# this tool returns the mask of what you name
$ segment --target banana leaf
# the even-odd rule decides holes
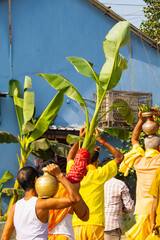
[[[97,73],[93,70],[93,64],[82,58],[78,57],[67,57],[67,60],[69,60],[78,72],[83,75],[87,77],[91,77],[98,85],[99,83],[99,77]]]
[[[42,114],[39,118],[37,122],[36,123],[35,128],[32,133],[31,131],[30,137],[29,137],[27,142],[30,143],[36,140],[43,135],[43,134],[48,128],[55,118],[63,103],[64,98],[64,94],[62,92],[58,92],[51,102],[50,103]]]
[[[114,137],[116,137],[121,140],[126,141],[129,139],[130,133],[129,131],[122,128],[104,128],[104,131],[108,133],[110,135]]]
[[[135,120],[135,116],[134,116],[133,112],[126,102],[118,102],[114,103],[111,107],[110,105],[109,111],[113,110],[113,109],[117,108],[117,109],[120,113],[125,119],[125,120],[128,125],[132,125],[133,124]]]
[[[11,143],[19,143],[19,141],[17,137],[12,134],[8,132],[0,131],[0,143],[8,143],[6,144]]]
[[[25,91],[24,94],[23,110],[23,114],[24,120],[25,123],[31,120],[33,116],[34,112],[34,103],[35,105],[34,98],[34,93],[33,91],[27,92],[29,91]]]
[[[49,159],[51,158],[51,154],[50,149],[57,155],[66,158],[69,152],[70,148],[71,147],[65,144],[60,143],[56,141],[52,141],[45,138],[41,138],[43,139],[40,139],[31,143],[30,148],[32,149],[32,153],[36,156],[45,160]]]
[[[30,122],[26,122],[28,123],[24,123],[22,127],[22,133],[23,135],[27,134],[31,132],[35,129],[35,125]]]
[[[81,95],[75,87],[65,78],[62,75],[58,74],[45,74],[39,73],[37,75],[45,78],[51,86],[59,91],[61,91],[66,94],[70,98],[79,102],[81,106],[86,106],[86,104]]]
[[[5,188],[1,190],[3,191],[2,192],[6,194],[8,196],[13,196],[15,194],[20,196],[25,194],[24,190],[11,188]]]
[[[8,171],[6,171],[3,175],[1,179],[0,180],[0,184],[4,183],[11,179],[12,177],[13,179],[13,175]]]
[[[25,92],[28,88],[31,89],[32,88],[32,84],[31,79],[29,76],[25,76],[24,85],[24,90]]]
[[[14,96],[21,97],[21,91],[19,82],[20,81],[16,80],[13,79],[9,81],[9,96],[12,97]]]
[[[68,134],[66,139],[67,143],[72,144],[73,144],[79,141],[83,141],[85,139],[83,138],[75,135],[69,134]]]
[[[128,60],[124,60],[124,56],[122,59],[122,55],[119,54],[119,48],[125,45],[129,42],[130,34],[130,25],[128,22],[124,21],[116,24],[109,32],[106,36],[104,41],[103,44],[103,48],[106,59],[106,61],[101,70],[99,78],[101,87],[106,91],[111,89],[115,87],[118,83],[121,77],[122,72],[124,69],[124,63],[125,65],[125,70],[127,66],[125,63]]]
[[[13,79],[9,81],[9,94],[12,98],[13,96],[15,108],[18,122],[20,133],[22,132],[22,126],[24,122],[23,115],[23,99],[21,97],[21,93],[19,81],[15,80],[13,80]]]

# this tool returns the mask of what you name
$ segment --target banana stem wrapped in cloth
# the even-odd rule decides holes
[[[80,182],[87,173],[87,168],[86,168],[89,163],[90,165],[90,153],[85,149],[82,148],[78,150],[75,158],[74,163],[71,168],[69,172],[67,173],[66,177],[71,183],[75,183]]]

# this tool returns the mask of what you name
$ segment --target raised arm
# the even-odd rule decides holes
[[[97,140],[100,144],[105,146],[110,152],[111,153],[112,153],[115,158],[116,159],[114,159],[118,166],[120,163],[121,163],[124,157],[124,156],[120,151],[105,140],[100,136],[97,138]],[[98,135],[97,129],[96,131],[96,135]]]
[[[79,142],[76,142],[72,147],[69,152],[69,153],[67,157],[67,162],[68,162],[72,159],[73,161],[79,148]],[[84,137],[85,135],[85,127],[83,126],[80,131],[79,135],[80,137]]]
[[[132,146],[136,145],[134,144],[139,144],[139,138],[142,128],[142,126],[145,120],[146,119],[142,117],[142,112],[140,111],[138,115],[139,116],[139,120],[136,125],[133,131],[132,138]]]
[[[73,184],[69,182],[63,174],[58,166],[59,165],[53,164],[51,164],[46,166],[45,171],[47,171],[52,175],[56,177],[59,182],[61,182],[61,183],[65,188],[68,194],[68,196],[71,202],[72,203],[74,204],[79,202],[80,201],[80,197],[79,193],[75,190],[75,188]]]

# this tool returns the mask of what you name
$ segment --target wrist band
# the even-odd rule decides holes
[[[103,145],[106,143],[106,140],[105,140],[100,144]]]

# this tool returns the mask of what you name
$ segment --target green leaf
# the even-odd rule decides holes
[[[127,65],[126,66],[127,60],[119,54],[119,48],[125,45],[129,42],[130,34],[130,27],[129,23],[125,21],[121,21],[116,24],[109,32],[106,36],[104,41],[103,44],[103,48],[106,59],[106,61],[101,70],[99,78],[100,84],[102,88],[106,91],[111,89],[115,87],[118,83],[121,77],[122,71],[126,69]]]
[[[50,148],[50,147],[46,138],[42,138],[38,140],[36,140],[30,144],[30,148],[35,151],[40,150],[46,150]]]
[[[35,128],[35,125],[30,122],[26,122],[28,123],[23,124],[22,131],[23,136],[24,135],[30,133],[28,132],[32,132]]]
[[[0,222],[5,222],[7,220],[7,216],[0,216]]]
[[[16,195],[20,196],[25,194],[24,190],[11,188],[6,188],[2,189],[2,192],[6,194],[8,196],[12,196],[16,194]]]
[[[121,140],[127,141],[129,139],[130,133],[130,132],[122,128],[104,128],[104,131],[108,133],[110,135],[114,137],[116,137]]]
[[[67,143],[72,144],[73,144],[79,141],[83,141],[84,139],[84,138],[74,135],[68,134],[66,139]]]
[[[73,65],[78,72],[83,75],[87,77],[91,77],[98,85],[99,83],[99,77],[97,73],[93,70],[93,64],[82,58],[78,57],[67,57],[67,61],[68,59]]]
[[[32,85],[31,78],[27,76],[25,76],[24,86],[24,90],[25,92],[28,88],[31,89],[32,87]]]
[[[34,112],[34,92],[30,91],[32,92],[25,91],[24,94],[24,98],[23,111],[24,121],[25,123],[29,121],[30,121],[33,116]]]
[[[14,103],[17,117],[19,128],[21,134],[22,131],[22,127],[24,122],[23,113],[23,99],[16,96],[14,96],[13,99],[14,99]]]
[[[19,82],[20,81],[16,80],[13,79],[9,81],[9,96],[12,97],[14,96],[21,97],[21,91]]]
[[[28,140],[28,143],[30,143],[42,136],[45,131],[46,131],[57,115],[57,114],[61,107],[63,103],[64,98],[64,94],[62,92],[58,92],[57,94],[49,104],[42,114],[39,118],[37,122],[36,123],[34,131],[31,134]]]
[[[1,179],[0,180],[0,184],[4,183],[11,179],[12,177],[13,179],[13,175],[8,171],[6,171],[3,175]]]
[[[43,77],[48,81],[51,86],[59,91],[61,91],[67,95],[69,97],[74,100],[78,101],[82,106],[86,106],[86,104],[83,99],[81,95],[75,87],[65,78],[59,74],[44,74],[40,73],[36,75]]]
[[[8,132],[0,131],[0,143],[8,143],[6,144],[11,143],[19,143],[19,141],[17,137],[12,134]]]
[[[125,119],[125,120],[128,125],[132,125],[134,123],[135,119],[135,117],[132,110],[128,105],[126,102],[118,102],[114,103],[113,105],[111,105],[109,110],[111,110],[117,108],[117,109],[120,113]]]
[[[32,153],[38,157],[42,158],[42,159],[46,160],[51,158],[51,154],[50,149],[57,155],[66,158],[69,152],[70,148],[71,147],[65,144],[59,143],[56,141],[51,141],[47,139],[43,138],[41,139],[40,139],[31,143],[30,148],[32,149]]]

